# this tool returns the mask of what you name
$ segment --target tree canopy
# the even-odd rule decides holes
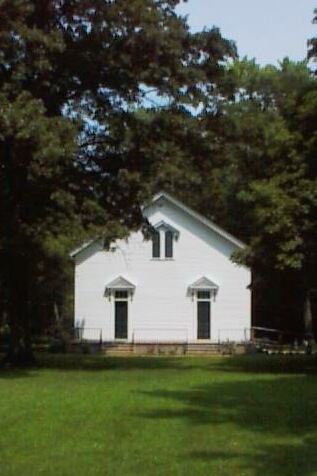
[[[0,0],[0,7],[0,209],[1,221],[0,244],[0,285],[2,314],[10,327],[11,337],[8,360],[31,357],[31,334],[35,328],[36,314],[39,322],[43,319],[43,303],[49,303],[51,310],[63,291],[64,282],[62,278],[67,250],[87,237],[103,236],[106,242],[141,224],[140,202],[149,192],[142,183],[148,165],[136,155],[125,151],[124,144],[129,140],[131,111],[146,104],[154,97],[157,104],[178,107],[183,104],[195,106],[213,94],[215,85],[223,74],[225,61],[236,54],[234,44],[222,38],[218,29],[191,34],[185,21],[175,13],[178,0],[79,0]]]

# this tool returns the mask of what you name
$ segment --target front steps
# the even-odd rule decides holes
[[[219,355],[220,351],[220,345],[216,343],[138,343],[118,342],[116,343],[111,342],[107,343],[103,343],[101,347],[102,354],[111,355],[172,355],[187,355],[191,356],[210,355]]]
[[[220,351],[220,344],[216,343],[190,343],[192,344],[187,344],[186,354],[191,356],[208,355],[219,355]]]
[[[133,348],[133,343],[124,342],[120,343],[116,343],[110,342],[108,343],[103,343],[101,346],[101,350],[103,354],[110,355],[130,355],[134,353]]]

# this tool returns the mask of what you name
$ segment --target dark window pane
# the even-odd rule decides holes
[[[165,257],[168,258],[172,258],[173,256],[173,233],[170,231],[166,231],[165,236]]]
[[[152,242],[152,257],[155,258],[160,258],[160,233],[156,231],[156,232],[153,233]]]
[[[128,302],[126,301],[116,301],[115,304],[115,338],[118,339],[126,339],[128,336]]]
[[[128,292],[126,291],[116,291],[115,294],[115,298],[120,299],[127,299],[128,297]]]
[[[197,309],[198,331],[198,336],[197,334],[198,339],[210,339],[210,302],[206,301],[202,301],[197,303]]]
[[[197,299],[210,299],[210,291],[198,291],[197,294]]]

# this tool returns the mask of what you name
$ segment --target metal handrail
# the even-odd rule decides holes
[[[137,331],[162,331],[166,332],[173,331],[183,331],[185,335],[185,340],[171,339],[165,342],[172,343],[188,343],[188,329],[183,327],[167,328],[158,327],[156,328],[149,328],[143,327],[141,328],[135,328],[133,329],[132,342],[135,343],[140,343],[147,342],[155,344],[153,343],[161,343],[161,341],[152,339],[148,340],[150,341],[144,340],[145,341],[139,340],[137,340],[135,335]]]
[[[79,339],[82,342],[86,341],[89,342],[98,342],[102,343],[103,341],[102,328],[84,327],[75,327],[74,330],[75,338]],[[88,335],[93,331],[94,336],[93,338],[89,338],[89,336],[87,336],[87,332],[88,330]]]

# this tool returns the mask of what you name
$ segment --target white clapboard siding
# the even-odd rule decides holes
[[[251,322],[250,270],[235,264],[230,259],[232,254],[239,246],[235,240],[216,231],[188,209],[182,208],[162,194],[161,199],[145,207],[144,213],[153,225],[163,222],[177,231],[177,238],[173,242],[173,259],[152,259],[152,242],[145,240],[141,232],[132,233],[127,240],[118,240],[112,244],[110,251],[105,251],[97,240],[74,252],[75,266],[75,326],[90,329],[101,329],[103,341],[113,341],[115,337],[115,309],[114,298],[106,289],[108,284],[121,277],[135,287],[129,292],[128,307],[128,340],[138,342],[197,342],[197,306],[196,295],[189,290],[191,284],[204,277],[216,284],[218,288],[215,300],[211,299],[211,341],[226,340],[241,341],[249,337]],[[161,239],[161,247],[164,252],[164,243]]]

